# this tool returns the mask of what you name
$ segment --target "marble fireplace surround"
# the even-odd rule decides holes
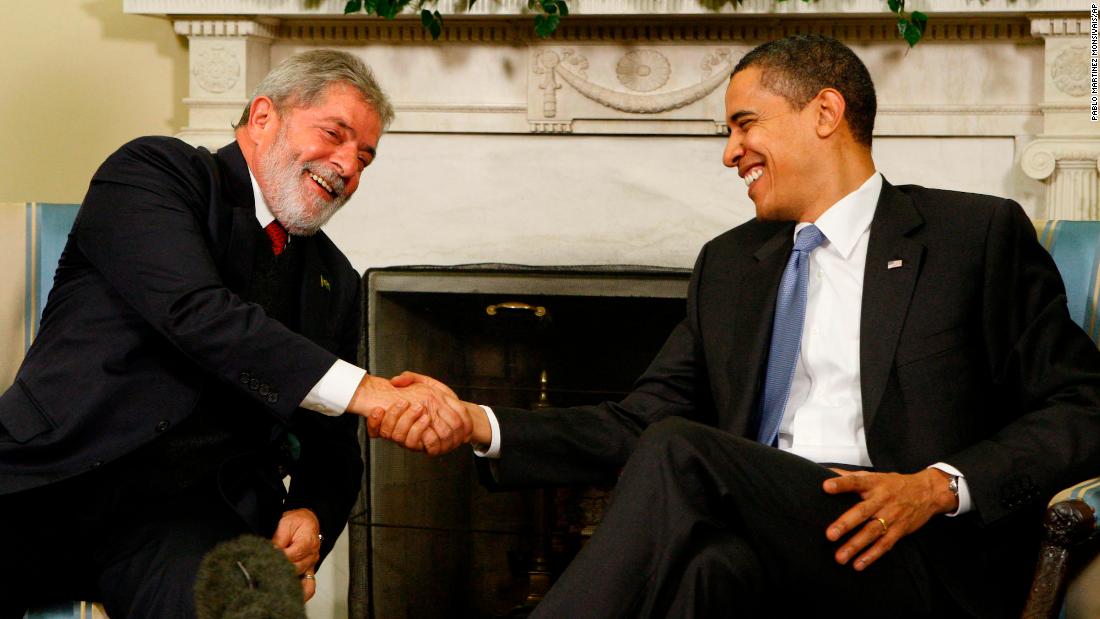
[[[923,42],[909,52],[882,0],[745,1],[671,0],[570,0],[571,14],[551,39],[536,38],[525,0],[480,0],[468,11],[464,1],[443,0],[436,5],[445,18],[443,37],[433,42],[412,13],[392,21],[341,14],[346,0],[124,0],[124,12],[162,16],[189,42],[188,124],[177,135],[188,142],[214,148],[226,143],[253,87],[275,62],[304,49],[333,46],[353,52],[370,64],[395,104],[397,116],[357,194],[326,229],[357,269],[412,264],[646,265],[689,268],[703,242],[753,215],[741,180],[719,164],[724,138],[723,93],[730,67],[756,43],[793,33],[822,32],[847,42],[867,64],[876,83],[880,108],[875,129],[875,162],[888,180],[1011,196],[1036,218],[1099,219],[1100,123],[1090,121],[1090,13],[1086,0],[911,0],[910,7],[932,17]],[[332,616],[347,616],[338,592],[347,575],[337,570],[322,577],[322,594],[332,597]],[[325,567],[347,565],[346,550]]]

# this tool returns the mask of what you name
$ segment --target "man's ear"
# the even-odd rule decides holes
[[[843,124],[846,105],[844,98],[836,89],[826,88],[821,90],[809,104],[816,115],[816,129],[818,137],[827,138],[834,134]]]
[[[249,119],[247,125],[247,129],[249,136],[254,142],[259,140],[262,135],[266,132],[276,128],[278,120],[278,114],[272,100],[265,96],[256,96],[250,104]]]

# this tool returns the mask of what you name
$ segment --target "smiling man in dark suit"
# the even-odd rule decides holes
[[[1012,616],[1022,605],[1036,552],[1039,519],[1045,500],[1062,487],[1100,472],[1100,354],[1068,314],[1061,278],[1021,208],[1009,199],[890,184],[876,172],[870,149],[877,100],[868,70],[849,48],[824,36],[796,36],[761,45],[736,66],[725,96],[730,135],[722,160],[745,180],[758,217],[708,242],[698,258],[688,291],[687,315],[630,394],[621,402],[559,410],[524,411],[466,406],[474,422],[473,439],[501,485],[567,484],[603,481],[622,471],[610,507],[594,536],[533,613],[538,617],[913,616]],[[394,382],[447,388],[427,377],[406,374]],[[396,440],[416,442],[396,421]]]
[[[29,603],[86,596],[102,601],[111,617],[193,617],[193,583],[201,557],[217,543],[248,532],[271,537],[300,574],[305,600],[315,592],[314,569],[342,529],[358,491],[362,468],[355,415],[405,412],[432,451],[451,449],[467,437],[469,422],[457,401],[445,402],[426,387],[401,391],[353,366],[359,339],[359,275],[320,228],[356,189],[394,112],[366,65],[348,53],[319,49],[289,58],[260,82],[236,129],[236,140],[213,154],[170,138],[140,138],[119,149],[96,172],[62,255],[38,334],[12,386],[0,398],[0,528],[7,533],[8,561],[0,562],[0,617],[21,617]],[[281,481],[290,473],[289,493]]]

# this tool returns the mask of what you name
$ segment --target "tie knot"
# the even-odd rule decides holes
[[[822,232],[814,225],[810,224],[798,232],[794,245],[794,251],[810,252],[819,246],[826,238]]]
[[[271,240],[273,253],[277,256],[280,255],[287,245],[288,235],[286,230],[278,220],[274,220],[265,227],[265,231]]]

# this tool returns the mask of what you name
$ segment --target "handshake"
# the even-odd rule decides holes
[[[367,374],[361,381],[348,407],[348,412],[365,417],[369,437],[390,440],[411,450],[424,451],[433,456],[448,453],[464,443],[488,444],[492,440],[491,429],[486,414],[480,406],[459,400],[455,393],[444,384],[430,377],[410,372],[405,372],[389,380]]]

